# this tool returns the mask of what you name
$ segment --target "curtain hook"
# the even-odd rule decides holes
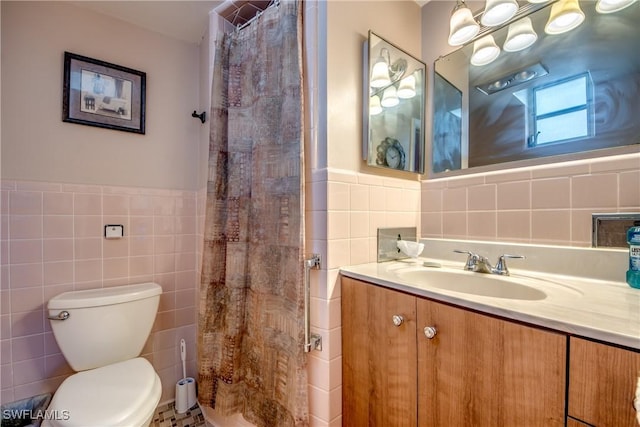
[[[195,118],[199,118],[203,124],[206,120],[206,113],[204,110],[203,112],[199,114],[194,110],[191,116]]]

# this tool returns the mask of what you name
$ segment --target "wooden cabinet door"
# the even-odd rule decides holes
[[[572,337],[570,341],[569,352],[569,381],[568,412],[570,416],[597,427],[637,427],[636,415],[633,405],[638,375],[640,375],[640,352],[632,351],[586,340]]]
[[[417,352],[416,348],[415,297],[348,278],[342,276],[342,355],[343,377],[343,427],[376,427],[417,426],[417,393],[416,364]],[[393,315],[402,316],[403,320],[399,326],[394,326]]]
[[[417,298],[418,320],[418,391],[419,425],[423,427],[462,426],[476,427],[495,426],[533,426],[548,427],[565,425],[565,390],[567,337],[563,335],[503,320],[423,299]],[[436,327],[437,334],[430,340],[421,333],[425,326]]]
[[[567,422],[566,427],[593,427],[588,424],[582,422],[573,418],[569,417],[567,417]]]

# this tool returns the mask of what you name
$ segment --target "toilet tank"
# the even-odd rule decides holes
[[[139,356],[153,326],[162,290],[157,283],[142,283],[130,285],[68,292],[55,296],[48,303],[48,314],[55,339],[68,363],[76,372],[95,368],[130,359]],[[67,316],[62,312],[68,312],[68,317],[64,320],[56,320]]]

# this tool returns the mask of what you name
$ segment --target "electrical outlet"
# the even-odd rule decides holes
[[[123,237],[124,233],[124,225],[108,224],[104,226],[104,237],[107,239],[118,239]]]

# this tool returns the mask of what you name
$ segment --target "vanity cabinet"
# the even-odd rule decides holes
[[[400,426],[564,426],[565,413],[566,339],[565,335],[495,318],[348,278],[342,276],[343,423],[344,427],[363,426],[395,427]],[[428,334],[436,334],[430,338],[425,335],[425,326]]]
[[[565,415],[566,335],[492,317],[425,299],[417,298],[418,349],[418,404],[420,426],[538,426],[543,427],[564,426]],[[437,332],[433,338],[427,338],[423,332],[423,327],[433,327]]]
[[[588,425],[599,427],[637,427],[636,414],[633,405],[638,375],[640,375],[640,352],[625,349],[575,337],[571,337],[570,341],[569,362],[568,416],[585,424],[576,423],[575,426]]]
[[[385,427],[417,425],[417,393],[416,370],[417,359],[416,342],[416,297],[377,286],[373,286],[342,276],[342,312],[343,426],[347,427],[374,426]]]

